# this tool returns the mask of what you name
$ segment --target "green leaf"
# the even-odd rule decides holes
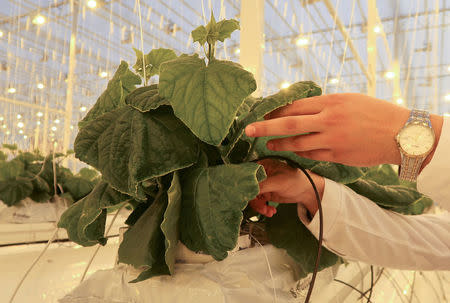
[[[181,241],[190,249],[196,252],[200,251],[210,254],[217,260],[222,260],[227,257],[227,251],[232,250],[236,245],[242,218],[242,212],[246,206],[248,201],[254,198],[259,193],[259,187],[256,175],[261,166],[255,163],[245,163],[238,165],[232,164],[213,167],[194,169],[182,178],[182,208],[180,222]]]
[[[78,175],[82,178],[91,181],[98,177],[99,175],[99,174],[96,170],[85,167],[83,169],[82,167],[78,173]]]
[[[13,179],[1,180],[0,185],[0,200],[4,202],[7,206],[12,206],[14,205],[31,194],[33,190],[33,186],[31,182],[27,179],[19,177]]]
[[[206,42],[208,33],[205,26],[201,25],[202,26],[199,26],[191,32],[192,38],[194,43],[198,41],[201,46],[204,45]]]
[[[347,184],[347,186],[357,193],[366,197],[376,203],[382,206],[393,207],[404,207],[409,205],[413,203],[419,199],[423,197],[423,195],[415,190],[411,188],[406,187],[399,185],[381,185],[371,180],[360,179],[353,183]]]
[[[164,218],[161,225],[161,229],[165,237],[165,262],[171,274],[174,274],[175,258],[176,258],[177,246],[180,236],[179,220],[181,213],[181,195],[182,197],[181,187],[179,179],[177,172],[174,172],[172,182],[170,187],[167,193],[168,197],[168,204],[164,214]]]
[[[251,110],[248,114],[240,115],[237,121],[237,127],[233,132],[229,143],[220,147],[222,155],[228,156],[231,151],[238,140],[243,136],[245,128],[248,124],[261,120],[265,115],[278,108],[291,103],[296,100],[309,97],[316,96],[321,94],[321,89],[314,82],[306,81],[293,83],[289,88],[284,89],[273,95],[262,99],[261,101],[257,100],[253,103]],[[270,139],[267,137],[258,139],[259,149],[259,155],[263,156],[260,150],[264,150],[264,155],[274,154],[278,154],[279,152],[270,151],[265,148],[265,144]],[[299,160],[294,153],[281,152],[281,155],[287,155]],[[245,136],[245,139],[250,142],[255,139],[250,139]],[[251,102],[254,100],[250,100],[246,102]],[[271,137],[272,139],[276,137]]]
[[[29,196],[29,198],[38,203],[48,202],[51,198],[50,194],[46,191],[41,191],[34,189],[32,193]]]
[[[239,108],[246,97],[250,95],[256,88],[256,83],[253,75],[245,70],[238,64],[227,61],[214,60],[206,67],[204,60],[192,56],[180,58],[164,63],[161,67],[159,94],[170,101],[176,116],[182,120],[192,131],[195,135],[208,144],[219,145],[226,136]]]
[[[158,93],[158,86],[156,84],[148,86],[142,87],[137,89],[128,95],[126,99],[126,103],[130,105],[134,108],[142,112],[147,112],[151,110],[155,109],[163,105],[170,105],[169,101],[161,97]]]
[[[23,162],[16,160],[13,160],[5,162],[0,162],[0,181],[13,180],[24,173],[24,168],[25,166]]]
[[[133,282],[138,282],[156,275],[169,274],[169,269],[165,263],[165,246],[164,235],[160,227],[162,222],[167,205],[167,193],[162,193],[151,205],[138,220],[138,221],[125,232],[123,240],[119,248],[119,262],[132,265],[136,268],[143,268],[144,270]]]
[[[224,20],[220,21],[216,24],[216,28],[218,33],[218,35],[217,39],[223,43],[225,39],[230,37],[233,31],[241,29],[240,28],[238,20],[230,19],[228,20]]]
[[[64,181],[63,186],[64,190],[68,192],[72,195],[75,200],[79,200],[87,195],[93,190],[94,186],[92,182],[81,177],[74,176],[68,178]]]
[[[122,61],[113,77],[109,82],[107,88],[98,99],[93,107],[79,123],[79,127],[80,129],[87,125],[87,123],[97,118],[103,114],[124,106],[125,106],[125,98],[129,93],[135,89],[137,85],[141,83],[140,77],[129,70],[128,65],[125,61]]]
[[[2,151],[0,151],[0,161],[6,161],[8,157],[7,154]]]
[[[145,203],[139,202],[134,208],[132,212],[128,217],[124,223],[130,226],[134,225],[138,220],[145,212],[151,205],[153,203],[145,202]]]
[[[1,145],[4,147],[2,148],[5,148],[11,151],[16,151],[18,149],[17,144],[9,144],[5,143]]]
[[[355,182],[365,174],[363,169],[357,167],[347,166],[342,164],[329,162],[319,162],[311,168],[311,171],[319,175],[340,183],[346,184]]]
[[[133,48],[136,54],[137,59],[135,64],[133,67],[136,72],[144,79],[144,70],[143,65],[144,67],[143,61],[145,61],[145,77],[147,80],[151,77],[155,75],[159,75],[160,64],[177,58],[177,56],[173,50],[164,48],[154,49],[144,56],[140,50]]]
[[[381,165],[369,168],[369,170],[368,170],[363,178],[369,180],[375,181],[377,183],[381,185],[400,185],[400,181],[398,175],[393,168],[392,165],[386,164],[382,165]]]
[[[40,161],[44,160],[44,157],[39,154],[28,152],[22,152],[14,159],[23,162],[25,166],[25,169],[30,164],[35,161]]]
[[[389,210],[408,215],[418,215],[423,213],[425,209],[433,205],[433,201],[429,198],[425,196],[423,196],[411,204],[406,206],[400,207],[392,208]]]
[[[106,182],[101,181],[86,197],[72,205],[63,213],[58,223],[58,227],[66,229],[70,240],[84,246],[91,246],[99,243],[103,245],[107,242],[104,237],[107,209],[123,202],[128,202],[131,198],[114,190]]]
[[[149,112],[143,113],[127,106],[108,113],[87,124],[85,128],[81,129],[75,141],[75,147],[76,157],[99,170],[105,180],[116,189],[142,200],[146,198],[143,192],[138,190],[138,185],[145,181],[191,165],[196,162],[198,151],[197,140],[189,131],[173,114],[170,108],[165,106]]]
[[[297,216],[297,204],[280,204],[277,208],[277,213],[271,218],[267,218],[266,229],[270,242],[276,247],[283,249],[293,258],[300,267],[302,271],[302,278],[309,273],[313,272],[315,265],[317,255],[318,241],[302,223]],[[319,271],[335,264],[338,260],[338,256],[329,251],[323,246],[319,266]]]

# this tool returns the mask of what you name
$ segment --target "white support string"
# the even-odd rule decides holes
[[[96,249],[88,262],[86,267],[84,271],[80,280],[80,284],[83,282],[88,271],[88,270],[92,263],[99,250],[102,246],[99,244],[98,243]],[[105,233],[104,237],[107,238],[112,227],[119,213],[127,203],[124,203],[117,211],[114,216],[108,228]]]
[[[328,74],[331,62],[332,51],[334,46],[334,41],[336,28],[337,22],[336,24],[339,7],[340,0],[337,0],[336,7],[336,9],[334,17],[333,26],[332,35],[330,43],[330,48],[329,53],[327,67],[324,82],[322,86],[323,88],[323,92],[324,96],[326,94],[328,78]]]

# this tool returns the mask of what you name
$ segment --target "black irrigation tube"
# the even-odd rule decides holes
[[[302,167],[297,163],[285,157],[279,156],[265,156],[252,161],[253,162],[257,162],[266,159],[272,159],[285,161],[289,166],[300,169],[306,176],[311,184],[315,193],[319,214],[319,228],[318,247],[316,261],[308,291],[305,301],[305,303],[309,303],[310,298],[312,294],[319,266],[322,249],[323,235],[323,214],[322,207],[319,194],[315,184],[308,172]]]

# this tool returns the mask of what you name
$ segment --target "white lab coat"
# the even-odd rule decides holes
[[[358,260],[370,264],[400,269],[421,270],[450,270],[450,213],[428,214],[412,216],[404,215],[389,211],[381,208],[366,198],[357,194],[347,187],[330,180],[326,179],[322,203],[324,218],[324,247],[349,260]],[[418,190],[432,198],[442,208],[450,211],[450,120],[445,118],[439,142],[431,162],[423,169],[418,179]],[[297,208],[300,219],[311,232],[318,238],[319,230],[319,213],[317,212],[312,220],[308,220],[305,209]]]

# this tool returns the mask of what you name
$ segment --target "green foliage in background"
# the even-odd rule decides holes
[[[15,205],[23,199],[28,197],[37,202],[45,202],[50,201],[51,197],[56,194],[62,196],[71,202],[79,200],[90,193],[99,179],[99,175],[96,170],[88,168],[81,169],[79,173],[74,175],[69,169],[62,166],[59,160],[65,156],[61,154],[55,154],[56,193],[55,191],[54,176],[54,170],[52,160],[54,155],[43,156],[38,152],[20,152],[12,159],[8,161],[5,153],[0,159],[0,200],[9,206]],[[10,149],[11,145],[6,145],[7,150],[16,151],[16,149]]]

